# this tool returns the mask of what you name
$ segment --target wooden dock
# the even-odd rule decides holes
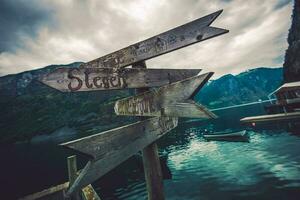
[[[65,183],[51,187],[40,192],[35,193],[24,197],[19,199],[20,200],[65,200],[65,194],[69,187],[69,182],[65,182]],[[89,185],[82,189],[82,193],[80,198],[79,196],[79,200],[101,200],[93,188],[92,185]]]
[[[33,200],[35,199],[46,200],[59,199],[57,200],[64,199],[64,191],[68,189],[69,183],[70,182],[66,182],[66,183],[61,184],[44,190],[40,192],[26,196],[22,198],[19,199],[22,200]]]
[[[277,121],[291,120],[300,119],[300,112],[291,112],[289,113],[284,113],[276,114],[264,115],[248,117],[243,118],[239,121],[246,123],[268,122]]]
[[[71,198],[66,197],[66,193],[67,191],[74,182],[80,171],[77,170],[77,161],[76,156],[71,156],[67,158],[69,181],[62,184],[51,187],[39,192],[32,194],[29,195],[19,199],[20,200],[63,200],[67,199],[82,200],[101,200],[100,198],[94,189],[91,184],[90,184],[83,188]]]

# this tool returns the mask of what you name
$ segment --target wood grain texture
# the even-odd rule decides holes
[[[82,200],[101,200],[97,193],[96,192],[91,184],[89,184],[89,185],[82,189]]]
[[[158,148],[156,142],[153,142],[147,146],[142,149],[143,166],[147,190],[148,198],[148,200],[163,200],[164,198],[163,182],[162,171],[159,157],[158,152]],[[147,68],[145,61],[141,61],[137,63],[132,64],[132,68]],[[149,91],[149,88],[139,88],[135,90],[136,94],[136,95]],[[141,121],[146,119],[147,117],[140,116],[139,118]]]
[[[210,27],[210,24],[221,14],[222,10],[216,12],[180,26],[155,36],[122,49],[107,55],[88,62],[81,65],[82,68],[113,67],[119,68],[128,66],[134,63],[152,58],[175,50],[189,45],[209,39],[220,35],[228,32],[229,31],[221,28]]]
[[[162,172],[158,151],[157,143],[155,142],[147,146],[142,150],[143,160],[143,164],[145,176],[147,190],[148,196],[148,200],[163,200],[165,199],[164,195],[163,184],[163,177]]]
[[[67,193],[67,195],[70,195],[101,177],[102,176],[148,145],[152,143],[177,126],[178,122],[178,118],[160,117],[155,117],[149,119],[114,129],[66,143],[60,145],[64,146],[90,156],[92,158],[81,172]]]
[[[20,200],[66,200],[65,192],[66,192],[70,184],[68,183],[70,182],[65,182],[65,183],[58,185],[52,187],[36,193],[32,194],[29,195],[19,199]],[[101,200],[100,198],[92,186],[92,185],[89,184],[89,185],[82,189],[82,195],[84,200]],[[71,198],[67,199],[70,200],[70,199]]]
[[[119,69],[115,68],[80,68],[82,69],[74,68],[60,68],[46,75],[42,76],[39,80],[43,83],[55,89],[65,92],[95,91],[98,90],[112,90],[119,89],[134,88],[155,87],[164,85],[168,84],[191,77],[196,76],[202,69],[148,69],[126,68]]]
[[[78,174],[76,173],[78,173],[77,166],[77,157],[74,155],[67,158],[68,175],[69,179],[69,186],[70,188],[73,183],[74,183],[76,179]],[[78,200],[82,199],[80,198],[80,194],[81,193],[77,192],[73,194],[72,199],[73,200]]]
[[[185,104],[177,104],[179,103],[183,103],[192,98],[193,98],[194,94],[198,92],[209,79],[213,73],[208,73],[189,78],[182,81],[177,82],[149,91],[143,93],[135,96],[122,99],[117,101],[114,108],[117,115],[147,116],[165,116],[188,117],[206,117],[208,118],[212,116],[212,115],[207,109],[203,109],[203,106],[192,105],[195,103]],[[183,112],[179,112],[170,109],[177,109],[176,106]],[[187,114],[188,110],[192,112],[190,116]],[[187,111],[183,111],[185,105]],[[194,108],[197,110],[191,110]]]
[[[70,185],[72,185],[74,182],[77,176],[77,159],[75,155],[71,156],[67,158],[68,176]]]
[[[262,115],[258,116],[246,117],[239,120],[244,123],[248,123],[269,122],[269,123],[272,122],[276,123],[274,122],[278,121],[291,120],[295,120],[300,119],[300,112],[292,112],[288,113],[282,113],[274,114]]]
[[[69,182],[68,182],[48,188],[42,191],[29,195],[19,199],[20,200],[64,200],[64,191],[67,190],[68,186],[69,186]]]
[[[165,106],[162,110],[162,115],[165,116],[173,116],[191,118],[211,119],[213,119],[217,118],[217,116],[202,105],[191,100],[186,103],[180,103],[172,104]]]

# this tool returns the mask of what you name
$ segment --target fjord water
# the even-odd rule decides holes
[[[238,123],[241,117],[263,113],[263,105],[252,105],[238,108],[216,111],[220,118],[216,120],[206,121],[189,120],[180,122],[178,127],[169,133],[158,142],[162,158],[164,179],[164,188],[166,199],[205,199],[300,199],[300,136],[280,128],[277,124],[272,124],[267,127],[251,128]],[[1,192],[9,200],[63,182],[67,180],[66,157],[74,153],[61,148],[54,143],[46,140],[43,142],[18,144],[13,146],[1,147],[1,156],[3,161],[1,165],[1,172],[5,171],[1,178],[2,185]],[[133,157],[93,184],[97,191],[103,199],[147,199],[146,187],[144,180],[141,156]],[[219,131],[227,129],[236,130],[247,129],[250,135],[249,143],[239,142],[206,141],[201,137],[204,129]],[[79,169],[84,165],[86,159],[79,156]],[[70,140],[69,136],[61,140]]]

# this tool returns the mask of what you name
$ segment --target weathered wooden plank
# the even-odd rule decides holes
[[[259,123],[268,122],[284,121],[287,120],[295,120],[300,119],[300,112],[291,112],[289,113],[282,113],[274,114],[264,115],[248,117],[243,118],[239,121],[246,123],[256,123],[261,122]]]
[[[217,116],[202,105],[194,102],[195,101],[190,101],[187,103],[181,103],[171,104],[164,107],[161,114],[164,116],[177,116],[191,118],[199,118],[206,119],[217,118]]]
[[[91,156],[92,158],[81,172],[67,193],[67,195],[70,195],[101,177],[102,176],[137,152],[158,139],[169,131],[176,127],[178,123],[178,118],[162,117],[155,117],[149,119],[114,129],[66,143],[60,145],[64,146],[85,154]]]
[[[129,46],[120,50],[99,58],[83,64],[80,66],[84,68],[111,67],[115,67],[119,68],[127,66],[140,61],[145,60],[161,55],[192,44],[206,40],[211,38],[228,32],[228,30],[212,27],[209,25],[221,14],[222,10],[216,12],[198,19],[160,34],[145,40]]]
[[[64,191],[68,188],[69,184],[69,182],[68,182],[58,185],[52,187],[44,190],[40,192],[35,193],[24,197],[19,199],[22,200],[64,200]]]
[[[83,200],[101,200],[100,198],[90,183],[89,185],[82,189],[82,196]]]
[[[164,195],[163,184],[163,178],[161,166],[159,158],[158,151],[157,143],[155,142],[147,146],[142,150],[143,160],[143,164],[145,176],[147,190],[148,196],[148,200],[163,200],[165,199]]]
[[[77,160],[75,155],[71,156],[70,155],[67,159],[68,175],[70,185],[72,185],[74,182],[77,176]]]
[[[164,85],[188,78],[197,75],[202,69],[148,69],[126,68],[119,69],[117,68],[80,68],[82,69],[74,68],[59,68],[52,72],[41,77],[39,80],[45,84],[51,87],[59,90],[63,92],[91,91],[96,90],[109,90],[130,88],[134,88],[155,87]]]
[[[164,200],[163,179],[162,175],[162,171],[159,157],[158,152],[158,148],[156,142],[153,142],[147,146],[142,149],[143,166],[148,196],[148,200]],[[137,63],[133,63],[132,68],[147,68],[145,61],[141,61]],[[135,91],[137,95],[150,90],[148,89],[150,88],[139,88]],[[147,118],[142,116],[140,117],[139,117],[141,121],[146,119]]]
[[[69,182],[65,182],[65,183],[58,185],[52,187],[44,190],[43,191],[32,194],[29,195],[21,198],[18,200],[66,200],[65,195],[64,195],[70,185]],[[101,200],[100,198],[90,183],[89,185],[88,185],[82,189],[82,195],[84,199],[85,200]]]
[[[69,182],[69,187],[73,184],[76,179],[78,174],[77,173],[77,159],[75,155],[71,156],[70,155],[67,159],[68,174]],[[81,193],[77,192],[73,194],[72,199],[74,200],[78,200],[82,199],[80,198],[80,194]]]
[[[187,100],[192,98],[202,87],[209,79],[213,73],[212,72],[204,74],[193,77],[158,88],[135,96],[122,99],[117,101],[114,108],[117,115],[149,116],[168,116],[185,117],[189,117],[189,115],[187,115],[187,111],[181,112],[171,111],[172,108],[176,109],[176,104],[185,102]],[[192,110],[188,108],[193,106],[196,110],[192,112],[190,117],[200,117],[206,116],[207,118],[213,115],[212,114],[204,111],[200,106],[192,105],[185,104],[187,109]],[[177,109],[183,109],[183,107]]]

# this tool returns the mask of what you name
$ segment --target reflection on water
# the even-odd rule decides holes
[[[274,136],[269,136],[266,134],[256,134],[251,132],[251,143],[208,142],[206,142],[197,135],[191,137],[191,141],[186,145],[181,147],[181,150],[173,151],[169,155],[169,166],[173,174],[174,179],[166,184],[166,188],[167,196],[171,199],[175,199],[180,197],[184,199],[230,199],[236,196],[252,195],[259,198],[265,190],[272,190],[272,192],[284,192],[284,188],[294,189],[297,190],[300,186],[300,155],[297,147],[300,141],[298,137],[290,136],[287,134],[282,134]]]
[[[262,105],[258,110],[256,105],[249,108],[241,108],[220,113],[216,113],[221,116],[219,119],[208,122],[189,120],[180,124],[176,129],[172,131],[159,141],[160,150],[168,155],[167,164],[172,174],[172,179],[164,180],[164,188],[166,199],[196,199],[277,199],[299,199],[300,193],[300,137],[279,129],[275,126],[275,130],[267,130],[260,128],[253,129],[240,124],[239,119],[246,116],[263,114]],[[147,195],[142,170],[140,170],[140,175],[132,179],[130,173],[125,174],[129,179],[127,184],[111,188],[109,193],[104,186],[105,180],[100,186],[98,183],[94,184],[100,195],[105,199],[146,199]],[[249,143],[240,142],[212,141],[208,142],[202,138],[202,134],[204,129],[216,130],[217,131],[228,129],[241,130],[247,128],[251,139]]]
[[[279,129],[271,130],[261,129],[253,129],[243,126],[238,122],[241,117],[258,114],[262,114],[263,109],[255,109],[247,107],[215,114],[221,115],[220,119],[205,122],[195,121],[181,122],[178,127],[159,140],[160,152],[163,156],[161,161],[166,169],[165,174],[170,171],[172,175],[165,175],[164,188],[166,199],[174,200],[179,199],[203,200],[214,199],[300,199],[300,137]],[[0,194],[8,199],[14,199],[23,195],[39,191],[47,187],[64,182],[67,178],[66,157],[72,155],[74,152],[62,148],[53,143],[54,139],[47,143],[37,144],[41,138],[37,138],[30,144],[20,144],[12,146],[1,146],[0,153],[4,164],[0,165],[0,170],[8,173],[1,175],[2,185]],[[96,190],[104,200],[125,199],[134,200],[147,198],[141,155],[137,155],[131,158],[93,184]],[[250,136],[250,143],[236,142],[214,141],[207,142],[202,138],[203,129],[209,129],[219,131],[227,129],[241,130],[248,129]],[[60,141],[74,137],[74,130],[64,128],[56,133]],[[87,161],[84,157],[78,156],[79,168],[82,168]],[[61,131],[69,130],[65,139]],[[77,138],[83,135],[76,135]]]
[[[184,131],[188,136],[188,142],[181,144],[173,144],[166,146],[164,150],[168,152],[168,159],[167,163],[172,173],[172,180],[164,180],[164,187],[166,195],[166,199],[269,199],[282,199],[279,197],[284,197],[284,199],[297,199],[300,195],[300,152],[299,148],[300,138],[287,133],[261,132],[250,132],[250,143],[212,141],[208,142],[204,140],[199,132],[194,127],[186,130],[176,129],[177,132]],[[100,188],[96,188],[101,194],[105,194],[105,199],[145,199],[146,195],[144,182],[135,180],[134,182],[129,182],[127,186],[120,188],[116,188],[113,197],[108,194]]]

